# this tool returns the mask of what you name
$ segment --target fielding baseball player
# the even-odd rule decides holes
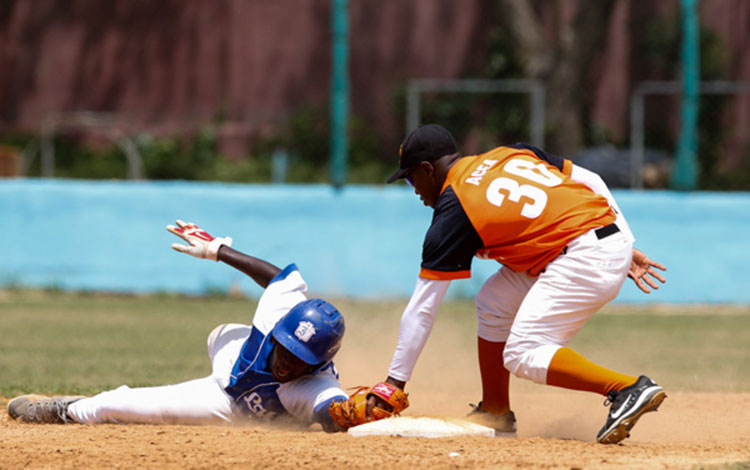
[[[354,418],[359,422],[386,417],[407,407],[406,394],[389,384],[378,384],[371,389],[358,390],[350,399],[341,388],[332,359],[340,348],[345,329],[344,318],[334,306],[324,300],[306,298],[307,286],[294,263],[282,269],[231,248],[231,238],[213,237],[196,225],[177,220],[178,227],[167,225],[167,230],[187,241],[189,245],[174,243],[172,249],[199,258],[223,262],[245,273],[266,290],[260,299],[251,325],[226,324],[216,327],[208,337],[208,351],[213,373],[207,377],[167,386],[136,388],[125,386],[90,397],[61,397],[51,398],[34,395],[19,396],[8,404],[10,417],[28,423],[114,423],[193,424],[232,423],[250,418],[269,419],[288,416],[305,425],[320,423],[325,431],[344,430]],[[372,394],[388,403],[388,410],[376,411],[365,418],[366,398]]]
[[[566,346],[593,314],[616,296],[628,274],[644,292],[659,286],[648,274],[664,283],[664,278],[652,268],[666,269],[632,247],[634,238],[609,190],[599,176],[568,161],[525,144],[497,148],[477,156],[460,156],[451,132],[435,124],[418,127],[405,138],[399,150],[400,168],[386,181],[390,183],[403,178],[435,213],[424,240],[421,269],[414,292],[403,314],[397,344],[386,382],[404,390],[433,325],[435,316],[452,279],[470,278],[472,257],[497,260],[503,266],[486,281],[476,297],[479,361],[484,397],[472,414],[490,421],[500,435],[514,435],[517,426],[508,395],[509,373],[540,383],[605,395],[612,406],[605,424],[596,437],[600,443],[615,443],[623,440],[643,413],[656,410],[666,396],[663,389],[646,376],[637,377],[616,372],[593,363]],[[374,397],[368,400],[368,407],[381,403]]]

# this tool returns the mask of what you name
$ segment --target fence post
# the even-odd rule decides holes
[[[333,39],[332,56],[331,115],[331,179],[334,187],[340,188],[345,184],[347,176],[348,134],[349,79],[348,74],[348,0],[334,0],[332,4],[332,30]]]
[[[698,15],[696,9],[697,0],[682,0],[681,5],[682,15],[683,33],[681,57],[682,71],[682,85],[681,122],[680,133],[671,185],[674,189],[693,190],[697,187],[697,130],[699,99],[699,81],[700,63],[698,20]]]

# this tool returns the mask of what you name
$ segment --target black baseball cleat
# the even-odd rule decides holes
[[[49,424],[62,424],[75,422],[67,415],[67,410],[69,405],[83,398],[82,396],[70,396],[56,397],[52,398],[38,395],[23,395],[11,400],[8,405],[8,412],[11,418],[26,423]]]
[[[604,402],[605,406],[611,404],[606,423],[597,435],[597,442],[605,444],[615,444],[630,436],[629,432],[643,414],[652,411],[656,411],[667,395],[662,388],[646,376],[640,376],[635,384],[628,386],[619,391],[610,391],[607,398]]]
[[[470,420],[479,424],[493,428],[495,431],[495,437],[517,437],[516,430],[516,419],[514,413],[510,411],[500,415],[493,414],[481,408],[483,403],[480,401],[478,405],[469,404],[472,410],[467,416]]]

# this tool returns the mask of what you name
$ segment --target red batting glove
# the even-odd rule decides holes
[[[193,223],[187,223],[181,220],[176,220],[178,227],[171,225],[166,226],[168,231],[178,236],[189,243],[189,245],[179,243],[175,243],[170,246],[174,249],[179,252],[188,254],[197,258],[206,259],[210,259],[214,261],[218,261],[217,256],[219,248],[223,245],[231,247],[232,241],[231,237],[214,237]]]

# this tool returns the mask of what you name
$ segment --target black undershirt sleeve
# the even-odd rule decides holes
[[[448,186],[443,192],[438,199],[433,217],[432,223],[426,235],[423,246],[422,263],[421,268],[437,271],[450,272],[470,270],[472,260],[477,251],[482,248],[483,243],[476,230],[471,223],[452,188]]]

